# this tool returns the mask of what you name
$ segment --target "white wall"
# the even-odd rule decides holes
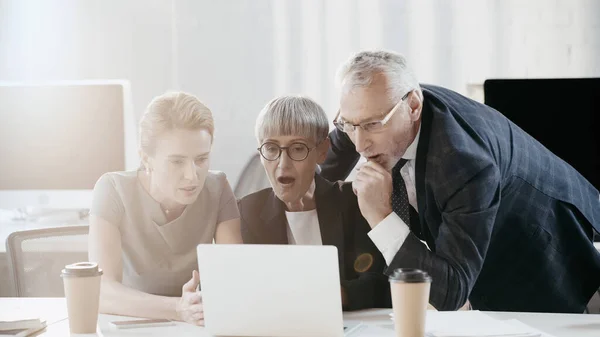
[[[332,118],[337,108],[333,77],[337,65],[352,52],[364,48],[385,48],[405,53],[422,81],[446,86],[466,94],[468,84],[480,84],[488,77],[600,77],[600,0],[452,0],[237,0],[225,1],[203,0],[0,0],[0,81],[57,80],[123,78],[131,80],[134,107],[138,117],[152,97],[170,89],[187,90],[199,96],[214,112],[217,130],[212,167],[226,172],[234,185],[243,165],[256,148],[252,132],[255,116],[267,100],[278,94],[305,93],[318,100]]]

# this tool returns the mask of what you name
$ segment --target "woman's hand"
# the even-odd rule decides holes
[[[197,290],[200,280],[198,272],[194,270],[191,278],[182,288],[182,295],[177,305],[177,313],[180,319],[188,323],[200,326],[204,326],[204,317],[201,293]]]

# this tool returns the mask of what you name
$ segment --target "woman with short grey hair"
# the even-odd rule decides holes
[[[328,137],[329,129],[329,122],[325,113],[321,106],[311,99],[306,97],[298,96],[281,96],[270,101],[259,114],[256,124],[255,131],[256,136],[259,141],[273,135],[301,135],[306,138],[310,138],[317,143],[324,141]]]
[[[343,310],[354,310],[375,307],[391,307],[389,284],[383,274],[385,263],[383,257],[368,237],[369,226],[361,215],[351,185],[341,182],[330,182],[316,174],[317,165],[324,161],[330,146],[328,137],[329,122],[323,109],[310,98],[299,96],[283,96],[271,100],[260,113],[257,119],[255,130],[261,160],[272,187],[243,197],[238,204],[241,215],[242,236],[245,243],[266,244],[330,245],[338,247]]]

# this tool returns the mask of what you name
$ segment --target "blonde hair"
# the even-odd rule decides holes
[[[320,105],[308,97],[288,95],[275,98],[268,102],[259,114],[255,127],[255,134],[258,141],[261,142],[266,138],[273,136],[300,136],[314,141],[317,145],[328,137],[329,127],[329,123],[326,114]]]
[[[190,94],[182,92],[169,92],[154,98],[147,107],[139,123],[139,149],[147,154],[153,154],[155,149],[157,137],[167,131],[175,129],[182,129],[191,130],[204,129],[208,131],[211,136],[211,142],[214,136],[214,122],[211,110],[201,102],[194,96]]]

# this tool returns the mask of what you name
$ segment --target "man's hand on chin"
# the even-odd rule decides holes
[[[353,189],[358,198],[358,202],[361,213],[373,229],[376,226],[392,212],[391,202],[392,186],[392,179],[391,174],[376,162],[370,161],[360,167],[353,184]]]

